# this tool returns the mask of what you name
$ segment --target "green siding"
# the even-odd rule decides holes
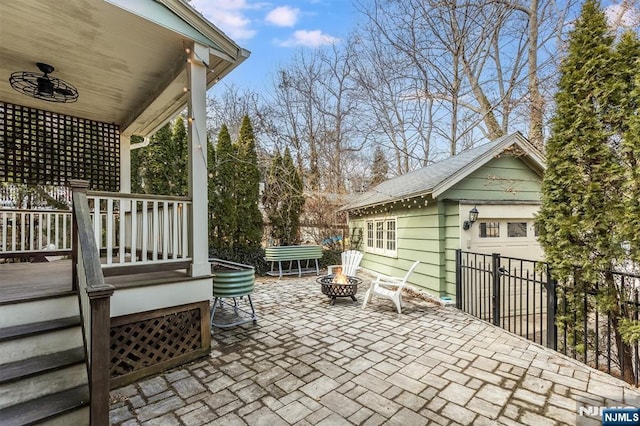
[[[503,156],[494,159],[478,170],[471,174],[440,196],[439,200],[428,198],[428,205],[421,208],[392,207],[385,215],[397,217],[397,233],[398,241],[397,258],[392,258],[366,252],[366,219],[382,218],[382,213],[355,217],[350,217],[350,228],[359,227],[363,229],[363,242],[360,249],[365,253],[361,265],[366,269],[388,275],[403,276],[413,261],[420,260],[421,263],[409,280],[412,285],[422,288],[434,296],[448,296],[455,299],[455,252],[460,246],[460,229],[459,200],[495,201],[500,200],[529,201],[540,201],[541,177],[518,158],[510,156]]]
[[[403,276],[412,263],[416,260],[420,260],[420,264],[409,279],[410,284],[424,289],[433,295],[438,296],[445,285],[444,271],[447,268],[443,251],[447,244],[443,232],[443,225],[450,220],[442,203],[430,199],[428,206],[407,208],[394,208],[385,215],[397,217],[397,236],[398,240],[397,257],[392,258],[372,253],[366,252],[366,220],[383,216],[374,214],[364,217],[349,217],[349,228],[359,227],[363,229],[363,243],[360,249],[365,253],[360,266],[366,269],[388,275],[397,276]]]
[[[458,202],[450,201],[444,202],[446,219],[444,238],[445,236],[444,253],[444,265],[443,270],[442,285],[440,289],[440,296],[447,296],[455,298],[455,250],[460,248],[460,227],[459,206]]]
[[[439,196],[443,199],[462,200],[466,199],[481,200],[514,200],[539,201],[541,196],[540,190],[541,182],[541,177],[530,168],[521,160],[515,157],[505,156],[492,159],[484,166],[472,173]]]

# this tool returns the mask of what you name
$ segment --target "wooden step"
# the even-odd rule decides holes
[[[80,325],[80,316],[73,316],[71,317],[61,318],[18,325],[2,328],[0,330],[0,342],[8,341],[14,339],[21,338],[44,333],[56,330],[61,330],[67,328],[75,327]]]
[[[89,389],[88,385],[83,385],[74,388],[8,407],[2,409],[2,419],[1,424],[4,426],[30,425],[40,423],[59,416],[72,412],[89,404]]]
[[[68,350],[83,346],[80,318],[76,316],[13,326],[0,328],[0,351],[1,357],[0,362],[6,364]]]
[[[1,365],[0,374],[0,385],[30,377],[40,374],[64,368],[68,366],[84,362],[85,358],[84,348],[78,347],[72,349],[41,356],[26,359]]]
[[[32,298],[11,303],[4,304],[0,304],[0,314],[2,317],[2,327],[7,327],[30,323],[36,321],[46,321],[58,318],[78,316],[79,314],[78,294],[72,293],[42,298]]]

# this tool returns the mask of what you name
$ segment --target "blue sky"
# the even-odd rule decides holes
[[[350,0],[310,0],[272,1],[250,0],[191,0],[190,4],[241,46],[251,51],[251,57],[220,82],[227,85],[233,84],[242,88],[249,88],[262,92],[270,85],[271,77],[279,65],[287,63],[289,59],[299,48],[313,48],[332,43],[340,43],[354,27],[357,15]]]
[[[241,46],[251,51],[252,56],[212,89],[214,92],[227,85],[234,85],[240,88],[247,88],[263,93],[269,90],[274,72],[281,65],[286,64],[294,53],[301,48],[313,48],[332,43],[341,43],[354,28],[357,22],[361,17],[352,4],[351,0],[190,0],[190,4]],[[640,14],[631,1],[629,10],[623,6],[624,1],[616,0],[603,0],[610,21],[618,21],[627,25],[636,26],[640,23]]]

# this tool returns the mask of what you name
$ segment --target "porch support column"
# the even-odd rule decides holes
[[[121,133],[120,136],[120,193],[131,193],[131,163],[130,140],[130,135],[125,135]]]
[[[191,234],[189,251],[193,259],[190,271],[191,276],[202,276],[211,274],[211,268],[208,259],[208,178],[206,162],[207,155],[206,102],[206,80],[207,66],[201,61],[209,59],[209,48],[194,42],[192,51],[189,55],[190,60],[187,64],[189,80],[188,124],[189,181],[189,195],[192,201],[191,218]]]

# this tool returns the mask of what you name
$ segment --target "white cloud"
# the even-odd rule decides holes
[[[206,0],[191,0],[190,4],[206,18],[223,31],[230,37],[235,40],[245,40],[253,38],[257,34],[255,30],[251,28],[251,21],[244,12],[255,7],[248,4],[246,0],[220,0],[216,1]]]
[[[287,6],[282,6],[276,8],[272,10],[266,15],[265,20],[269,23],[281,27],[292,27],[297,23],[300,12],[300,9],[296,8],[292,8]]]
[[[276,41],[277,44],[284,47],[293,47],[297,46],[312,47],[318,47],[324,45],[336,43],[339,39],[329,35],[325,34],[320,30],[306,31],[308,30],[298,30],[293,33],[292,37],[283,41]]]
[[[638,10],[632,6],[627,6],[620,4],[615,4],[606,7],[605,12],[609,25],[613,27],[633,27],[640,24],[640,14]]]

